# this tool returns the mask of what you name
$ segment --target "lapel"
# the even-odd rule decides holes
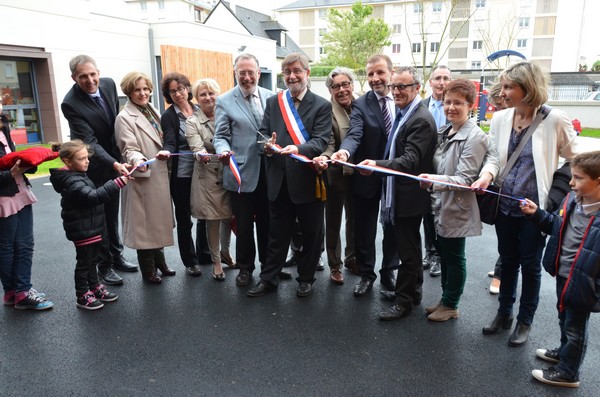
[[[90,110],[98,115],[106,124],[110,126],[109,121],[103,109],[94,102],[87,93],[82,90],[76,83],[74,87],[78,97],[79,97],[81,104],[86,107]]]
[[[239,86],[238,85],[233,93],[236,103],[240,108],[252,125],[258,130],[260,126],[256,124],[256,122],[248,107],[248,104]]]
[[[368,96],[366,101],[369,107],[378,123],[380,127],[380,131],[385,137],[385,127],[383,119],[383,116],[379,102],[375,93],[372,90],[366,94],[370,96]]]
[[[338,126],[339,140],[340,142],[345,138],[347,130],[349,129],[350,119],[349,115],[348,115],[343,107],[331,97],[332,112],[336,121]]]
[[[304,123],[304,117],[310,109],[311,109],[314,98],[314,94],[309,90],[308,89],[298,108],[298,112]]]
[[[143,114],[138,110],[137,106],[128,100],[124,108],[133,119],[138,131],[142,133],[156,143],[159,147],[163,146],[161,141],[159,137],[154,128]]]

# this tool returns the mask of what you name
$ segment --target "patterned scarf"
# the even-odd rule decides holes
[[[160,118],[153,108],[149,105],[143,107],[136,105],[138,109],[146,118],[153,127],[157,134],[162,144],[164,144],[164,138],[162,129],[160,123]]]

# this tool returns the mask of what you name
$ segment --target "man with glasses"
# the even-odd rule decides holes
[[[356,269],[356,262],[354,246],[354,208],[352,194],[353,169],[346,166],[328,167],[325,161],[330,158],[335,151],[339,150],[341,143],[344,139],[350,124],[350,116],[353,102],[355,98],[354,93],[354,84],[355,78],[354,74],[349,68],[337,67],[331,71],[326,80],[326,84],[331,95],[332,113],[332,134],[326,151],[313,160],[315,166],[326,170],[328,184],[327,199],[325,206],[326,228],[326,236],[325,243],[330,273],[330,280],[336,284],[344,284],[344,278],[340,268],[342,264],[340,231],[343,211],[345,211],[345,250],[344,261],[346,268]]]
[[[267,98],[272,96],[273,92],[257,85],[261,75],[258,59],[253,55],[244,52],[235,59],[234,70],[238,85],[222,95],[217,97],[215,115],[215,134],[213,142],[216,153],[220,153],[226,162],[233,153],[238,165],[242,181],[240,193],[238,193],[238,183],[229,167],[223,168],[223,187],[230,191],[232,208],[237,223],[236,246],[236,265],[240,269],[235,281],[238,286],[247,286],[250,282],[255,265],[256,249],[254,234],[254,223],[256,223],[256,231],[258,250],[258,257],[261,264],[266,263],[266,252],[268,240],[269,220],[266,184],[266,163],[257,143],[259,136],[257,132],[260,127]]]
[[[388,87],[393,70],[391,59],[387,55],[373,55],[367,62],[366,69],[370,91],[353,102],[349,129],[338,151],[332,154],[331,160],[347,161],[352,155],[354,164],[367,159],[383,159],[385,148],[396,114],[392,96]],[[361,278],[360,282],[355,286],[354,295],[358,297],[363,296],[370,290],[377,277],[375,270],[376,254],[375,243],[382,181],[381,177],[367,177],[355,172],[353,191],[354,207],[361,210],[355,211],[355,241],[356,261]],[[394,270],[398,265],[397,258],[384,258],[380,272],[381,283],[385,290],[395,290]],[[384,253],[386,245],[393,242],[384,239]]]
[[[446,86],[451,80],[451,71],[446,65],[439,65],[433,69],[430,77],[429,84],[432,91],[432,95],[424,99],[423,103],[429,110],[433,116],[438,130],[447,123],[442,104],[444,90]],[[436,234],[434,224],[434,216],[432,212],[428,212],[423,219],[425,254],[423,261],[422,260],[424,269],[429,268],[430,275],[434,277],[441,275],[441,259],[434,244]]]
[[[101,78],[94,59],[86,55],[78,55],[71,59],[69,63],[72,78],[75,83],[66,95],[60,107],[69,124],[70,134],[70,139],[80,139],[85,143],[89,144],[94,153],[90,159],[89,167],[87,174],[94,183],[98,187],[121,174],[125,174],[129,172],[126,165],[121,163],[121,155],[114,138],[114,125],[116,117],[119,112],[119,102],[115,82],[110,78]],[[118,230],[119,194],[115,194],[109,201],[104,204],[105,228],[102,244],[99,255],[98,274],[105,284],[112,285],[124,284],[122,278],[114,272],[113,268],[123,271],[134,272],[139,268],[126,260],[123,256],[123,247]]]
[[[267,184],[270,218],[269,242],[267,252],[267,261],[260,274],[261,281],[246,293],[251,297],[257,297],[276,290],[278,285],[278,276],[284,264],[290,241],[294,219],[298,219],[302,235],[303,254],[298,261],[298,286],[295,294],[300,297],[309,296],[312,292],[312,285],[315,280],[314,276],[320,256],[320,250],[323,239],[324,197],[323,185],[316,171],[306,163],[293,159],[290,155],[302,155],[310,160],[325,151],[330,138],[332,125],[331,116],[332,108],[330,102],[308,90],[310,72],[307,56],[297,53],[291,53],[282,61],[282,70],[287,90],[283,91],[267,100],[263,121],[260,130],[263,135],[272,135],[265,147],[265,153],[270,156],[267,174]]]
[[[387,295],[397,304],[379,314],[380,320],[394,320],[403,318],[411,312],[413,307],[421,303],[423,275],[420,228],[423,215],[431,210],[431,202],[429,192],[420,188],[418,181],[407,177],[397,176],[388,176],[383,178],[382,208],[382,222],[384,226],[384,238],[394,241],[387,248],[393,247],[394,252],[384,252],[384,256],[397,255],[401,262],[398,272],[395,293]],[[393,130],[388,139],[383,160],[364,160],[359,164],[372,166],[376,165],[415,175],[433,171],[433,156],[437,143],[437,129],[432,115],[422,103],[419,93],[420,85],[415,69],[411,67],[401,67],[394,72],[390,86],[398,112]],[[361,170],[361,174],[370,176],[371,171]]]

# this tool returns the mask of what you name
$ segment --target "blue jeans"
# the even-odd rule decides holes
[[[590,312],[573,310],[572,308],[567,306],[562,313],[559,309],[558,314],[561,337],[561,344],[559,348],[559,352],[560,362],[554,366],[560,372],[567,378],[571,380],[577,380],[579,376],[579,370],[584,358],[587,347],[587,327],[590,315]],[[558,309],[561,294],[567,278],[556,276],[557,309]]]
[[[498,315],[510,316],[516,299],[519,271],[522,273],[522,286],[519,310],[517,320],[525,325],[531,325],[539,300],[539,293],[541,282],[541,262],[542,254],[545,244],[545,238],[536,226],[524,217],[517,217],[509,216],[499,213],[495,227],[498,240],[498,249],[501,259],[501,280]]]
[[[34,242],[33,229],[33,214],[31,205],[27,205],[16,214],[10,216],[5,218],[0,218],[0,278],[5,292],[13,290],[16,292],[28,291],[32,287],[31,282],[31,274]]]

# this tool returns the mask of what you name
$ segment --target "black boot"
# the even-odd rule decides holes
[[[494,334],[503,329],[510,329],[513,321],[513,317],[498,314],[490,324],[486,326],[482,329],[483,334]]]

